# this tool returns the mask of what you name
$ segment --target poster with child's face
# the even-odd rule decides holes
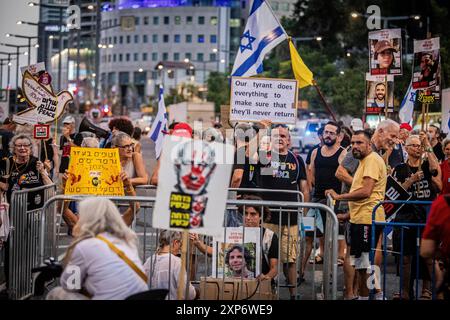
[[[401,29],[384,29],[375,31],[369,32],[369,69],[371,75],[402,75],[402,44]]]
[[[245,234],[243,242],[243,229],[240,227],[226,229],[225,242],[223,237],[216,237],[213,246],[213,264],[212,269],[213,277],[222,278],[233,278],[254,279],[261,273],[261,269],[260,265],[261,261],[260,234],[261,228],[245,228]]]
[[[414,53],[413,74],[412,85],[413,89],[428,89],[434,87],[433,91],[439,91],[440,81],[440,46],[439,37],[430,39],[414,41]]]
[[[385,114],[385,106],[387,103],[388,112],[393,112],[394,108],[394,77],[392,76],[383,76],[374,76],[367,73],[366,76],[366,114]]]

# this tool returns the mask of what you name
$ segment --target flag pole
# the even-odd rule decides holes
[[[278,24],[282,29],[284,33],[285,33],[288,38],[289,36],[284,28],[280,22],[278,18],[273,11],[270,5],[267,1],[265,1],[267,5],[267,6],[275,19]],[[250,9],[251,11],[251,8]]]
[[[320,88],[315,80],[313,79],[312,81],[313,85],[316,89],[318,94],[321,99],[322,102],[329,113],[332,117],[334,121],[337,121],[336,117],[331,108],[326,101],[320,89]]]

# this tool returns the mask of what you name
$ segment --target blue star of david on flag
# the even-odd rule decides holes
[[[253,50],[252,45],[252,44],[256,39],[256,38],[251,36],[249,30],[247,30],[240,38],[240,50],[242,54],[246,49],[247,49],[251,51]],[[244,43],[245,39],[248,39],[246,46]]]
[[[410,96],[411,94],[409,101],[411,102],[415,102],[416,98],[416,92],[410,92]]]
[[[285,31],[274,14],[267,1],[268,0],[253,0],[252,4],[243,34],[240,38],[239,46],[231,74],[234,77],[249,77],[263,72],[263,63],[265,55],[280,43],[286,39],[287,35]]]

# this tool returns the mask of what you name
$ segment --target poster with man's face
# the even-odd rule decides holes
[[[185,230],[196,233],[213,236],[222,236],[225,207],[228,193],[227,188],[230,181],[234,150],[231,145],[219,143],[208,143],[202,140],[195,140],[173,136],[167,136],[164,141],[158,177],[158,184],[155,207],[153,213],[153,227],[181,231]]]
[[[394,108],[394,76],[387,76],[387,82],[386,80],[386,76],[374,76],[367,73],[366,76],[366,114],[384,114],[386,103],[388,112],[393,112]]]
[[[242,227],[228,228],[227,227],[225,237],[215,237],[213,247],[213,255],[212,276],[219,278],[232,278],[255,279],[261,272],[261,259],[260,236],[261,228],[245,228],[245,235]]]
[[[433,39],[417,40],[414,41],[414,55],[413,72],[412,87],[415,89],[426,89],[434,87],[432,91],[439,91],[440,81],[440,43],[439,38],[431,38]]]
[[[401,29],[384,29],[375,31],[369,32],[369,69],[371,75],[402,75],[402,44]]]

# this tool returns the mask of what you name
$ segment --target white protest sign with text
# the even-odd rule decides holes
[[[173,136],[169,136],[164,139],[162,156],[161,156],[155,208],[153,212],[153,227],[181,231],[187,231],[206,235],[223,237],[223,222],[228,192],[227,188],[231,177],[232,163],[226,159],[233,159],[234,149],[231,145],[219,143],[210,143],[200,140],[194,140]]]
[[[51,123],[61,116],[65,108],[73,99],[71,93],[67,91],[63,91],[56,95],[44,85],[38,82],[36,78],[32,76],[30,72],[27,69],[24,73],[22,83],[23,93],[30,107],[30,108],[18,113],[19,114],[13,116],[13,122],[20,124],[24,124]]]
[[[295,124],[297,117],[297,95],[298,89],[296,80],[257,78],[232,77],[231,86],[230,111],[230,121],[258,121],[270,119],[274,123],[278,123]]]

